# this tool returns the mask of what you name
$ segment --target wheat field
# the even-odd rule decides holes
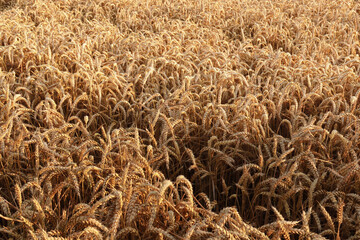
[[[72,0],[0,0],[0,239],[212,239],[283,239],[287,240],[334,239],[360,240],[360,2],[353,0],[344,1],[326,0]]]

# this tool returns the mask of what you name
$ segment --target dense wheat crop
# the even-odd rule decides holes
[[[360,239],[360,5],[359,1],[310,0],[68,0],[0,0],[0,238],[5,239],[318,239]]]

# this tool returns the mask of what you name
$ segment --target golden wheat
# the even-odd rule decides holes
[[[360,96],[359,19],[360,5],[357,1],[307,0],[298,2],[282,0],[209,1],[109,0],[0,1],[0,200],[0,238],[9,239],[231,239],[359,239],[360,196],[359,165]]]

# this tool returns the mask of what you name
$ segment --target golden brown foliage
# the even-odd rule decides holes
[[[359,1],[311,0],[296,1],[278,0],[227,0],[221,1],[205,0],[50,0],[0,1],[0,238],[32,239],[360,239],[360,42],[360,5]]]

